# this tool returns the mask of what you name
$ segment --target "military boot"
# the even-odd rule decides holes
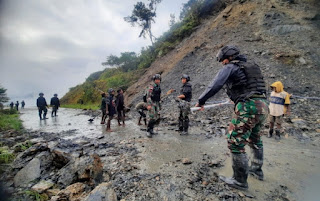
[[[174,131],[181,132],[183,131],[183,120],[180,118],[179,117],[178,127],[179,128]]]
[[[188,135],[189,121],[188,117],[187,120],[186,118],[183,122],[183,130],[181,134],[179,135]]]
[[[264,175],[262,170],[263,160],[264,159],[263,154],[263,148],[259,149],[253,149],[252,148],[253,158],[251,161],[251,165],[249,169],[249,174],[262,181],[264,179]]]
[[[228,178],[224,176],[222,176],[218,177],[228,185],[234,188],[236,188],[242,190],[246,190],[248,189],[248,185],[247,180],[249,167],[248,166],[248,161],[247,154],[243,153],[237,154],[232,153],[232,163],[233,173],[233,177]]]
[[[281,138],[280,134],[280,130],[276,130],[276,134],[275,138],[276,140],[280,140]]]
[[[154,120],[150,120],[147,127],[147,137],[151,138],[153,137],[151,136],[155,134],[153,130],[155,123],[155,121]]]
[[[274,129],[273,131],[273,129],[269,129],[269,132],[267,137],[270,138],[272,137]]]

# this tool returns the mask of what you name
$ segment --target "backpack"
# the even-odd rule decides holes
[[[145,102],[146,104],[147,100],[147,95],[146,92],[143,96],[143,102]]]

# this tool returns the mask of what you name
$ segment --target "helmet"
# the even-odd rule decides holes
[[[41,92],[40,91],[39,96],[43,95],[45,94]]]
[[[152,78],[153,81],[157,79],[159,79],[161,82],[161,75],[159,74],[155,74]]]
[[[190,76],[186,74],[183,74],[181,78],[181,79],[184,78],[185,78],[187,82],[190,81]]]
[[[115,89],[110,88],[108,90],[109,95],[110,94],[115,91],[113,90]]]
[[[58,94],[54,94],[55,97],[59,95]]]
[[[217,57],[217,61],[220,62],[221,62],[225,59],[226,59],[231,56],[235,56],[239,55],[240,51],[236,46],[231,45],[229,46],[225,46],[219,50],[219,51],[216,56]]]

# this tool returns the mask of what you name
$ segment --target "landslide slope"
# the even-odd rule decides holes
[[[129,87],[126,93],[126,100],[128,105],[133,105],[142,100],[142,94],[146,87],[151,81],[152,74],[162,73],[162,87],[164,92],[172,88],[179,90],[181,85],[180,78],[183,73],[190,74],[193,86],[193,101],[194,103],[222,66],[215,60],[216,51],[224,45],[231,44],[237,45],[246,56],[260,65],[264,75],[267,86],[278,80],[283,82],[286,90],[293,95],[306,96],[318,96],[320,89],[319,72],[320,66],[320,2],[315,0],[296,0],[292,1],[280,0],[241,0],[231,2],[218,14],[204,21],[189,37],[184,40],[173,50],[163,57],[157,59],[138,81]],[[319,108],[319,101],[293,101],[293,103],[302,103],[294,105],[296,116],[312,116],[314,120],[320,118],[316,108]],[[215,99],[222,99],[226,97],[225,93],[219,92]],[[163,105],[170,107],[172,100],[166,99]]]

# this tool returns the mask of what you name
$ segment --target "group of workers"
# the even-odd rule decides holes
[[[112,132],[111,127],[111,121],[116,113],[118,116],[117,121],[118,119],[118,126],[125,126],[125,108],[124,103],[123,90],[118,88],[117,92],[117,96],[115,98],[115,90],[111,88],[108,91],[108,96],[104,93],[101,94],[102,97],[101,104],[100,108],[102,112],[102,115],[101,124],[105,124],[105,120],[107,119],[107,126],[106,131],[108,132]],[[122,125],[121,123],[122,120]]]
[[[290,95],[284,91],[283,85],[279,80],[270,86],[272,90],[268,102],[266,94],[266,89],[264,79],[259,66],[255,63],[247,60],[245,56],[240,54],[238,47],[232,45],[228,45],[220,49],[217,55],[217,61],[222,63],[223,67],[217,74],[212,81],[198,99],[198,103],[194,106],[203,110],[206,102],[209,98],[213,96],[225,85],[227,94],[234,104],[235,117],[231,121],[228,129],[227,140],[232,157],[233,176],[229,178],[221,176],[220,179],[232,187],[244,190],[248,188],[247,178],[249,173],[259,180],[264,180],[264,175],[262,169],[264,158],[263,147],[261,130],[269,114],[270,127],[268,137],[273,137],[274,125],[276,123],[276,139],[280,139],[281,133],[281,125],[284,114],[289,113]],[[147,137],[151,138],[154,133],[154,126],[159,123],[160,119],[159,115],[161,98],[161,87],[160,89],[161,77],[158,73],[152,77],[153,83],[147,89],[144,101],[137,104],[136,108],[140,115],[138,123],[140,126],[142,118],[147,126]],[[178,131],[182,134],[188,134],[190,107],[190,103],[192,96],[192,86],[189,82],[191,78],[187,75],[181,76],[182,86],[178,98],[180,111]],[[247,143],[252,150],[253,156],[250,167],[248,163],[248,157],[245,150]],[[148,111],[149,120],[147,121],[144,111]]]
[[[233,176],[229,178],[222,176],[219,178],[232,187],[244,190],[248,188],[247,178],[249,173],[261,181],[265,178],[262,169],[264,158],[263,147],[261,130],[269,113],[269,121],[270,123],[268,137],[272,138],[274,130],[274,124],[276,124],[275,135],[275,139],[280,139],[281,133],[281,126],[284,114],[289,113],[290,95],[284,91],[283,85],[279,80],[270,86],[272,90],[268,102],[266,94],[266,89],[264,79],[259,66],[255,63],[247,60],[245,56],[241,54],[237,46],[229,45],[220,49],[217,55],[217,61],[222,63],[223,66],[206,89],[200,96],[196,105],[202,111],[207,100],[216,94],[225,84],[228,96],[234,104],[235,117],[230,122],[227,135],[227,139],[228,147],[231,152],[232,160]],[[141,125],[142,118],[147,128],[146,136],[150,138],[155,134],[154,127],[160,122],[161,98],[161,74],[156,74],[152,77],[153,83],[146,90],[143,97],[143,102],[136,104],[136,109],[140,114],[138,125]],[[116,113],[119,126],[125,126],[125,111],[123,91],[122,89],[117,90],[117,96],[115,96],[115,91],[111,87],[108,91],[108,96],[104,93],[101,94],[102,98],[100,107],[102,114],[101,124],[107,124],[106,132],[111,132],[111,121]],[[192,93],[192,88],[189,75],[183,74],[181,78],[182,85],[179,94],[176,99],[179,103],[180,113],[177,131],[182,135],[187,135],[189,126],[189,117],[191,105]],[[40,119],[46,119],[47,109],[48,106],[42,92],[37,100],[37,104]],[[53,106],[52,115],[55,115],[60,105],[56,93],[49,104]],[[245,150],[247,143],[254,154],[249,167],[248,157]],[[145,113],[148,110],[148,119]]]
[[[16,101],[16,103],[12,102],[10,104],[10,109],[13,110],[14,108],[15,105],[15,108],[18,112],[19,108],[19,104],[20,106],[19,101]],[[21,102],[21,108],[24,109],[25,103],[25,102],[23,99]]]

